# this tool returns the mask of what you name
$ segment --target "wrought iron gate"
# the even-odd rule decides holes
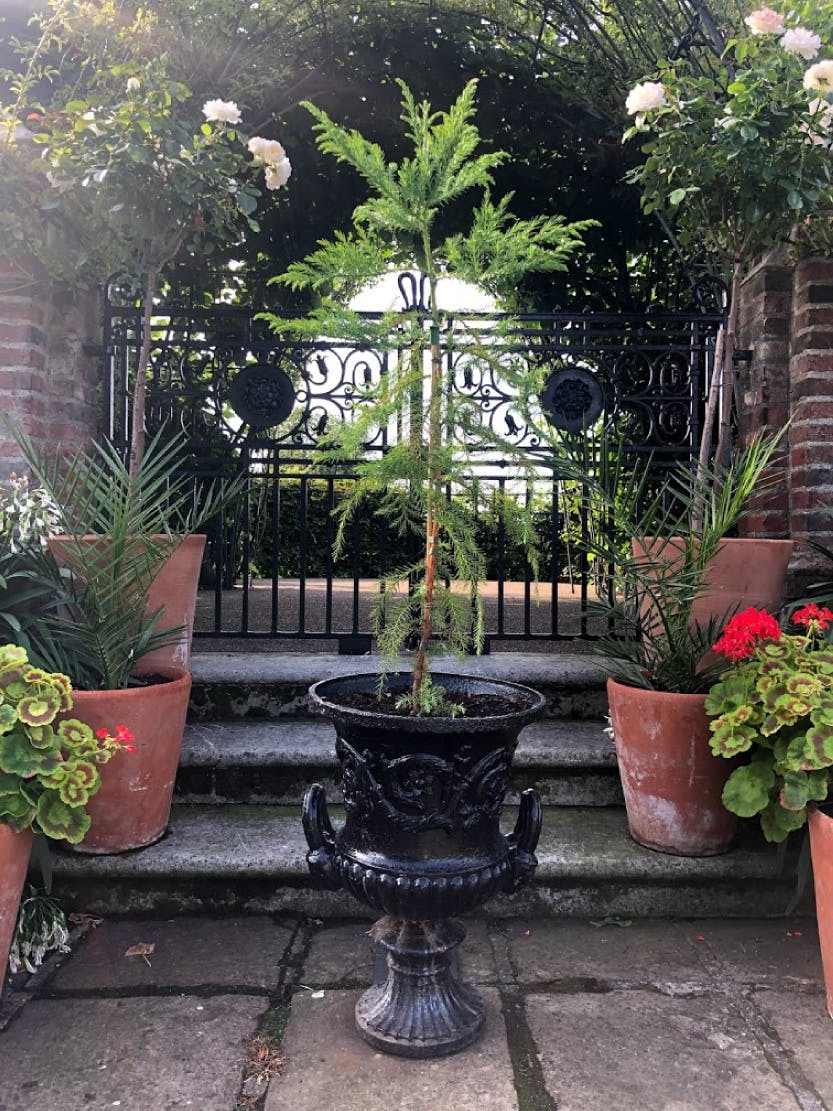
[[[195,633],[196,637],[337,641],[342,651],[367,651],[371,645],[373,604],[380,577],[394,570],[404,555],[370,506],[354,523],[350,551],[336,560],[332,552],[334,508],[352,479],[350,472],[310,473],[311,455],[333,421],[350,420],[364,387],[393,372],[402,352],[377,352],[323,340],[305,344],[280,339],[248,310],[232,306],[167,303],[158,305],[152,323],[152,369],[148,389],[148,422],[153,428],[168,421],[190,437],[197,474],[224,477],[245,474],[244,492],[222,521],[212,526]],[[554,312],[516,316],[513,346],[548,371],[541,403],[562,428],[573,431],[616,422],[635,452],[651,452],[657,468],[690,458],[699,436],[700,404],[710,374],[718,313],[689,312],[632,314]],[[595,632],[586,608],[593,592],[592,569],[571,557],[573,540],[589,526],[575,491],[542,466],[539,477],[519,491],[505,462],[493,450],[475,461],[483,492],[483,535],[490,557],[486,600],[488,640],[521,641],[587,638]],[[499,318],[482,315],[474,319],[445,318],[443,338],[451,388],[466,395],[489,426],[507,442],[545,463],[545,449],[513,408],[513,396],[493,370],[474,369],[456,339],[464,324],[486,334]],[[141,336],[141,308],[109,298],[106,304],[104,430],[118,446],[129,442],[129,394]],[[540,526],[543,556],[537,587],[496,506],[506,491],[531,501]],[[398,433],[395,425],[379,430],[366,452],[384,452]]]

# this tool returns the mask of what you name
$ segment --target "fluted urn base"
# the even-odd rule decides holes
[[[360,1035],[375,1048],[388,1053],[413,1058],[429,1058],[451,1054],[464,1048],[475,1040],[484,1022],[484,1003],[475,990],[457,980],[452,970],[453,952],[463,940],[467,931],[457,919],[418,921],[387,916],[377,922],[372,932],[373,939],[387,950],[387,979],[364,993],[356,1003],[356,1021]]]

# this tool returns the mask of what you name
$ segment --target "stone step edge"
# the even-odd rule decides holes
[[[174,805],[169,830],[164,839],[146,848],[109,856],[78,854],[62,849],[52,855],[55,878],[87,875],[116,880],[167,875],[249,877],[306,883],[309,879],[306,863],[307,847],[296,808],[228,804],[214,807]],[[669,882],[676,880],[705,884],[736,879],[782,882],[785,874],[774,847],[766,845],[753,828],[743,828],[736,847],[723,855],[699,858],[673,856],[643,848],[629,838],[624,808],[553,808],[545,808],[544,825],[537,853],[539,859],[538,884],[590,880]],[[514,808],[506,807],[502,824],[508,833],[514,822]],[[337,810],[332,816],[337,827],[339,823]]]
[[[220,770],[231,767],[337,768],[333,726],[324,718],[297,719],[281,719],[271,722],[188,723],[184,734],[180,768],[212,767]],[[549,719],[529,726],[522,731],[513,763],[516,767],[550,769],[616,769],[617,763],[613,741],[605,732],[603,723]]]
[[[201,686],[222,683],[234,685],[290,684],[294,686],[308,686],[322,679],[354,674],[378,673],[380,664],[379,656],[343,656],[335,654],[295,653],[278,654],[250,653],[195,653],[191,657],[190,668],[194,684]],[[536,653],[519,653],[511,652],[477,657],[473,656],[460,660],[455,657],[437,657],[431,662],[435,673],[451,673],[516,682],[534,687],[603,687],[607,676],[604,666],[594,659],[576,654],[549,656]],[[409,659],[402,658],[400,670],[409,671]]]

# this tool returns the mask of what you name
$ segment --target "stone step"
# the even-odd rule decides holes
[[[334,743],[335,735],[332,725],[323,719],[287,720],[268,722],[191,723],[187,726],[176,784],[177,799],[182,802],[216,804],[234,802],[299,806],[306,788],[315,781],[324,784],[329,799],[340,801]],[[549,719],[531,725],[522,731],[513,764],[509,801],[516,801],[519,792],[532,785],[538,788],[545,805],[602,806],[621,804],[622,796],[613,743],[599,722]]]
[[[366,917],[368,909],[346,894],[318,889],[309,877],[305,861],[306,847],[297,811],[271,806],[175,806],[168,834],[154,846],[117,856],[90,857],[57,850],[54,861],[54,891],[66,909],[101,914],[257,913],[290,912],[318,917]],[[792,869],[781,867],[775,848],[764,843],[753,826],[743,829],[736,848],[723,856],[699,859],[674,857],[646,850],[629,839],[623,808],[553,808],[546,808],[535,883],[515,896],[500,896],[486,905],[484,913],[500,916],[538,915],[603,917],[776,916],[783,913],[793,890]],[[511,807],[505,814],[507,832],[515,821]]]
[[[193,681],[190,711],[190,721],[213,722],[244,719],[251,721],[301,717],[309,713],[307,693],[309,686],[320,679],[358,673],[378,673],[379,656],[343,656],[308,653],[250,653],[196,653],[190,662]],[[547,717],[598,720],[607,713],[604,669],[596,660],[578,654],[550,655],[535,653],[498,652],[487,656],[464,658],[438,657],[432,662],[435,673],[448,672],[521,683],[539,690],[547,697]],[[407,670],[407,660],[403,660],[402,670]]]

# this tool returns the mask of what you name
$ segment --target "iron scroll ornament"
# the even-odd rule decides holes
[[[291,415],[296,401],[295,388],[289,375],[282,368],[266,363],[253,363],[243,368],[234,378],[229,389],[229,403],[243,422],[256,429],[266,429],[283,423]]]
[[[541,406],[549,422],[557,428],[570,433],[579,433],[593,425],[605,409],[605,399],[603,390],[595,376],[585,369],[578,367],[563,367],[548,375],[541,397]]]

